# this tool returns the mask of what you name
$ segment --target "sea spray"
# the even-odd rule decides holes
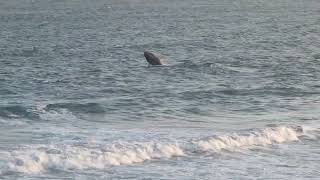
[[[117,143],[92,147],[84,145],[57,144],[51,145],[39,145],[31,147],[30,146],[17,149],[8,154],[5,159],[8,163],[7,168],[1,168],[10,171],[15,171],[30,174],[43,172],[52,169],[103,169],[111,166],[128,165],[137,163],[141,163],[148,160],[163,159],[170,158],[176,156],[187,156],[191,154],[195,155],[204,151],[208,151],[219,152],[223,150],[236,150],[240,148],[252,146],[264,146],[272,144],[276,144],[299,140],[299,136],[303,135],[303,129],[299,126],[280,126],[276,127],[270,127],[258,130],[250,131],[245,134],[235,133],[204,138],[195,141],[187,140],[182,147],[180,143],[160,142],[137,142]],[[196,148],[201,151],[192,151]]]
[[[129,147],[124,147],[117,149],[111,148],[114,150],[106,149],[96,149],[66,145],[56,147],[57,150],[40,146],[35,149],[29,148],[31,149],[24,151],[18,150],[11,152],[10,158],[9,169],[24,173],[37,173],[45,171],[49,169],[87,169],[94,168],[99,169],[107,167],[105,166],[123,165],[127,165],[135,163],[140,163],[147,160],[166,158],[170,158],[174,156],[183,156],[184,152],[180,147],[174,144],[148,142],[144,143],[133,144]]]
[[[197,141],[193,142],[203,151],[220,151],[224,149],[227,150],[232,150],[240,147],[256,145],[261,146],[269,145],[275,143],[280,143],[299,140],[298,138],[301,134],[299,128],[292,127],[280,126],[281,127],[267,128],[261,130],[248,133],[250,134],[244,135],[236,134],[236,133],[229,135],[216,136]]]

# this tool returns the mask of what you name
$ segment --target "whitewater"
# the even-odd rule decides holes
[[[47,145],[35,144],[31,146],[20,147],[10,152],[1,152],[2,160],[9,162],[6,167],[2,167],[2,174],[12,171],[16,171],[24,173],[36,173],[45,172],[56,168],[66,170],[75,169],[79,170],[88,169],[107,169],[111,166],[128,165],[136,163],[142,163],[145,161],[152,161],[171,158],[179,156],[200,156],[207,153],[217,154],[227,152],[241,152],[252,151],[263,147],[267,148],[273,145],[279,145],[283,143],[291,143],[303,139],[311,139],[315,140],[320,137],[315,137],[314,131],[318,131],[316,129],[310,130],[310,127],[305,134],[302,127],[288,126],[278,126],[266,128],[261,130],[252,130],[245,133],[243,135],[235,133],[228,135],[215,136],[203,138],[196,140],[182,141],[177,139],[172,142],[162,142],[158,141],[142,142],[120,142],[109,144],[104,144],[100,142],[90,142],[84,145],[74,144],[51,144]]]

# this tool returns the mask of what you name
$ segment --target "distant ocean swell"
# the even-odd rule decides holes
[[[72,118],[77,118],[74,114],[83,113],[91,113],[100,114],[105,112],[100,104],[96,103],[86,103],[82,104],[68,103],[56,103],[54,104],[43,105],[27,106],[16,105],[8,106],[0,106],[0,125],[7,126],[15,126],[24,125],[28,122],[32,122],[34,120],[41,120],[48,121],[52,120],[57,121],[57,119],[64,120]]]
[[[96,146],[60,144],[25,146],[10,152],[0,152],[0,174],[5,174],[11,172],[17,172],[29,174],[45,172],[56,169],[60,170],[77,169],[103,169],[111,166],[126,165],[141,163],[148,160],[152,161],[158,159],[163,160],[178,156],[182,157],[190,155],[199,155],[202,153],[222,153],[226,150],[231,152],[243,150],[250,151],[251,147],[260,147],[298,141],[302,140],[311,132],[310,129],[306,132],[302,126],[276,126],[246,132],[245,134],[237,133],[201,138],[197,140],[188,140],[184,142],[160,142],[156,141],[144,142],[138,142],[116,143],[108,145],[101,144]],[[320,136],[309,136],[318,139]],[[318,130],[315,132],[318,134]]]
[[[7,118],[30,118],[28,119],[38,118],[40,114],[45,112],[61,110],[62,109],[66,109],[71,112],[86,113],[104,113],[103,107],[100,104],[96,103],[86,103],[82,104],[78,103],[77,104],[73,103],[54,103],[56,104],[41,105],[31,106],[29,107],[17,105],[9,106],[0,106],[0,117]]]

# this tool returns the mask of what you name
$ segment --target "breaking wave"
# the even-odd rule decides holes
[[[21,147],[15,150],[4,152],[0,152],[0,162],[8,162],[5,168],[2,167],[2,173],[5,171],[15,171],[28,174],[37,173],[58,169],[62,170],[75,169],[103,169],[112,166],[129,165],[146,161],[159,159],[161,160],[171,158],[177,156],[186,156],[190,155],[195,156],[200,153],[205,152],[213,152],[211,153],[223,152],[223,150],[234,151],[247,147],[258,146],[264,146],[302,140],[301,136],[305,135],[304,130],[301,126],[279,126],[275,127],[268,127],[263,129],[246,132],[245,134],[235,133],[228,135],[222,135],[197,139],[199,140],[189,140],[177,141],[176,143],[162,142],[129,142],[105,144],[99,143],[93,146],[86,144],[65,144],[43,145]]]
[[[300,126],[296,127],[292,127],[280,126],[282,127],[267,128],[259,131],[255,131],[250,133],[246,135],[241,135],[237,134],[217,136],[209,138],[195,142],[200,148],[201,150],[206,151],[220,151],[224,149],[226,150],[230,150],[241,147],[254,145],[259,146],[264,146],[272,144],[277,144],[291,141],[295,141],[299,140],[299,135],[300,137],[302,133],[302,129]]]
[[[135,163],[139,163],[148,160],[164,158],[169,158],[175,156],[183,156],[184,154],[183,150],[176,145],[172,144],[151,143],[133,144],[128,146],[112,145],[111,147],[97,148],[89,148],[68,146],[45,148],[47,147],[40,147],[23,151],[20,150],[14,151],[10,154],[10,159],[11,161],[8,166],[9,169],[24,173],[36,173],[45,171],[51,169],[89,169],[94,168],[101,169],[107,166],[124,165],[129,165]]]

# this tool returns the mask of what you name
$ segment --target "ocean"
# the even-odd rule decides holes
[[[320,173],[320,0],[134,0],[1,0],[0,6],[0,179],[38,180],[47,179],[194,179],[319,179]],[[149,66],[142,54],[146,49],[160,54],[168,63],[164,66]]]

